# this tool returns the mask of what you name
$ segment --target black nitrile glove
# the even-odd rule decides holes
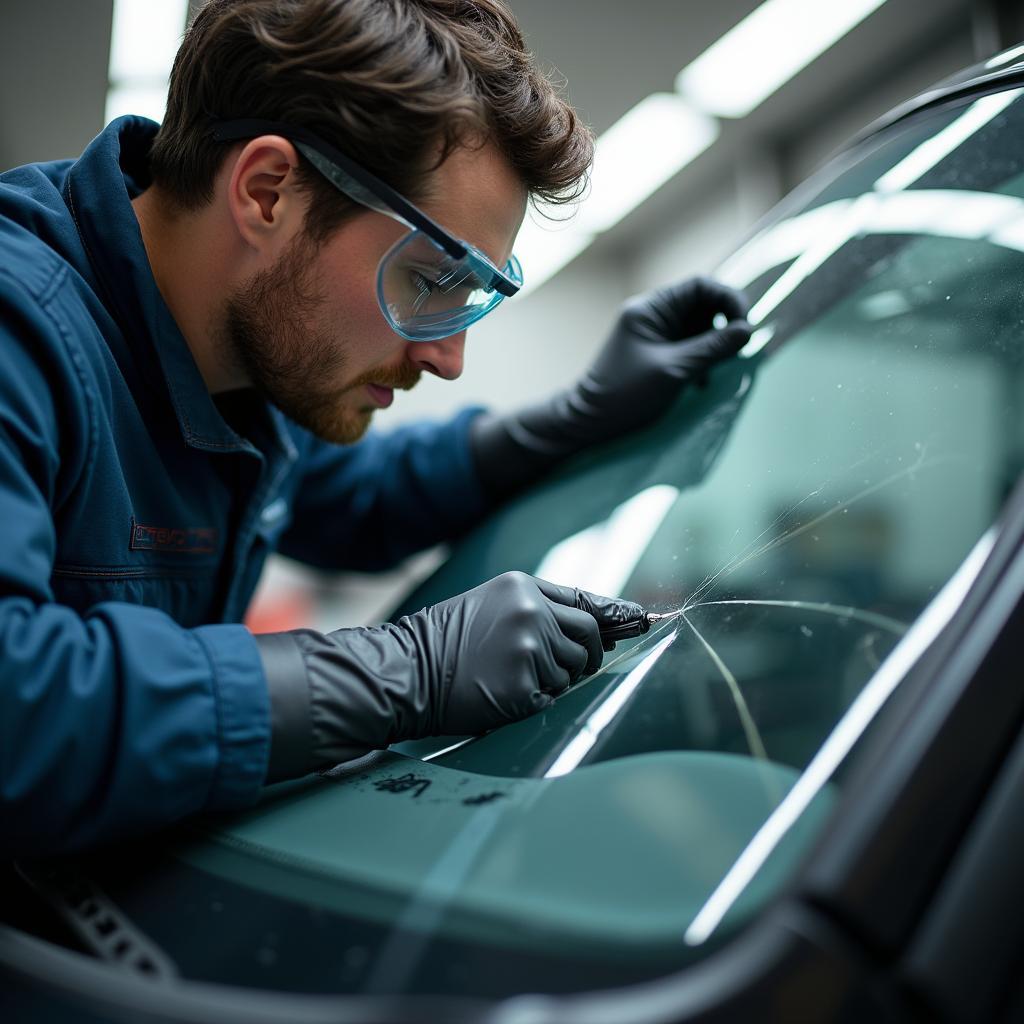
[[[602,443],[654,422],[673,404],[684,384],[701,380],[712,364],[734,355],[750,337],[750,326],[745,320],[747,305],[741,293],[706,278],[698,277],[627,301],[612,333],[591,368],[575,386],[544,403],[508,416],[479,416],[472,425],[471,444],[484,487],[492,498],[501,499],[514,494],[567,458],[592,445]],[[718,330],[711,326],[716,314],[724,314],[728,323]]]
[[[599,669],[603,657],[600,629],[637,618],[644,612],[638,605],[555,585],[517,571],[497,577],[466,593],[382,626],[344,629],[327,634],[304,630],[256,636],[271,693],[272,746],[268,781],[276,781],[350,759],[399,741],[434,735],[478,733],[525,717],[547,706],[576,679]]]

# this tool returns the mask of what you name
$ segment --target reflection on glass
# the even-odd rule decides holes
[[[1019,335],[1024,309],[1019,283],[1024,270],[1024,165],[1017,141],[1024,117],[1016,94],[936,114],[932,137],[918,126],[874,149],[866,163],[829,185],[808,206],[767,229],[727,264],[733,283],[746,287],[762,325],[740,387],[732,368],[720,372],[718,390],[699,397],[704,415],[650,439],[629,483],[635,496],[662,495],[646,547],[625,543],[613,525],[631,497],[611,517],[577,528],[526,567],[542,574],[585,537],[586,554],[560,581],[579,584],[590,565],[616,560],[616,593],[677,617],[608,662],[602,671],[565,693],[541,716],[468,742],[436,760],[449,767],[507,777],[543,777],[654,752],[717,752],[805,770],[908,630],[989,528],[1024,462],[1024,374]],[[545,522],[545,510],[604,484],[601,466],[510,509],[505,525]],[[913,190],[883,193],[871,187],[901,162]]]
[[[874,186],[879,190],[886,191],[908,188],[920,179],[940,162],[958,149],[973,135],[990,122],[1019,97],[1022,90],[1017,89],[983,97],[969,106],[966,111],[949,125],[923,142],[902,160],[878,179]]]
[[[536,575],[551,582],[573,586],[608,596],[618,596],[637,561],[678,496],[678,489],[667,485],[655,485],[636,494],[616,509],[607,521],[579,532],[556,544],[546,555],[536,570]]]
[[[989,531],[979,542],[968,558],[912,628],[906,638],[873,676],[832,732],[794,786],[759,830],[687,928],[685,939],[691,946],[705,943],[791,829],[819,795],[902,679],[959,607],[994,544],[994,531]]]
[[[576,769],[590,752],[602,734],[612,723],[637,688],[675,638],[674,633],[663,639],[618,683],[589,716],[580,731],[569,741],[545,774],[546,778],[558,777]]]

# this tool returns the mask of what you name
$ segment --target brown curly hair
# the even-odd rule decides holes
[[[492,143],[507,157],[533,198],[555,203],[572,201],[581,194],[593,153],[593,136],[533,61],[513,16],[501,0],[210,0],[198,12],[187,31],[171,72],[166,115],[149,154],[152,176],[164,195],[183,210],[197,209],[212,200],[214,178],[230,144],[212,140],[210,126],[218,119],[257,118],[292,123],[317,133],[414,201],[423,196],[427,176],[456,146]],[[320,241],[345,219],[353,206],[302,159],[299,179],[317,207],[317,216],[307,230]]]

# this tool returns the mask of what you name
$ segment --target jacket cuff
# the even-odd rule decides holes
[[[269,698],[271,743],[265,782],[269,784],[307,774],[311,769],[312,727],[309,687],[306,670],[301,651],[292,635],[286,632],[258,635],[254,637],[263,667]]]
[[[247,806],[258,797],[266,772],[270,734],[267,689],[258,652],[251,633],[242,625],[218,624],[196,628],[192,631],[206,653],[213,670],[213,686],[216,705],[218,758],[217,768],[204,810],[219,810]]]

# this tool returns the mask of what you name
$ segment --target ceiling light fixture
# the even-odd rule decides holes
[[[677,173],[714,143],[720,131],[718,121],[695,110],[684,98],[667,92],[648,95],[598,138],[589,189],[575,213],[568,217],[563,209],[542,206],[525,221],[515,248],[523,267],[525,279],[522,294],[534,290],[557,273],[595,240],[596,236],[612,228]]]
[[[654,93],[643,99],[605,132],[597,141],[589,195],[578,213],[582,228],[596,234],[610,229],[710,146],[718,137],[720,129],[716,120],[696,110],[681,96],[669,93]]]
[[[167,81],[187,20],[188,0],[161,0],[160,4],[147,0],[115,0],[114,4],[108,77],[109,83],[105,117],[107,122],[122,114],[133,113],[161,120],[166,106]]]
[[[683,70],[676,79],[676,90],[702,110],[721,117],[739,118],[747,115],[885,2],[876,0],[766,0]]]

